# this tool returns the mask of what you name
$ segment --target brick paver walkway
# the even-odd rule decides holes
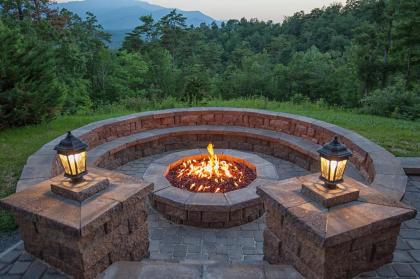
[[[165,219],[151,208],[149,212],[150,246],[150,258],[162,260],[214,260],[222,262],[261,262],[263,255],[262,247],[263,243],[262,233],[265,225],[264,217],[245,225],[228,229],[206,229],[196,228],[174,224]],[[384,278],[415,278],[420,279],[420,215],[414,220],[404,223],[399,237],[397,249],[394,254],[394,262],[381,268],[374,272],[364,274],[359,277]],[[21,243],[0,257],[0,278],[66,278],[63,274],[35,259],[23,250],[23,246]],[[290,163],[270,156],[260,155],[274,164],[281,179],[308,174],[307,171]],[[131,162],[117,170],[132,176],[141,177],[151,162],[164,154],[157,156],[152,156]],[[420,176],[410,176],[407,188],[407,192],[403,201],[415,207],[420,211]],[[348,174],[354,178],[361,179],[360,175],[351,168]]]

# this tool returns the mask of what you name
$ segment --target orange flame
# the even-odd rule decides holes
[[[231,170],[238,171],[238,168],[231,163],[223,160],[219,160],[218,156],[214,152],[214,146],[210,143],[207,148],[209,155],[208,160],[189,160],[181,164],[176,176],[179,178],[187,176],[190,177],[204,178],[210,180],[212,180],[216,183],[223,183],[226,179],[230,178],[234,178],[232,174]],[[209,189],[209,186],[199,185],[199,186],[194,183],[189,186],[189,190],[195,190],[199,192],[205,191]],[[240,182],[243,175],[242,172],[238,172],[240,176],[235,180],[239,179],[238,181]],[[214,192],[221,192],[221,188],[217,188]],[[239,187],[238,182],[233,184],[237,187]]]

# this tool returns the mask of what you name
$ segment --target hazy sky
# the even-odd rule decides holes
[[[157,4],[169,8],[177,8],[189,11],[200,11],[216,19],[224,20],[225,19],[239,19],[243,17],[250,18],[256,18],[266,20],[271,19],[275,21],[280,21],[285,16],[293,15],[294,12],[303,10],[307,12],[314,8],[323,6],[339,2],[345,3],[345,0],[146,0],[146,2]],[[70,0],[58,0],[58,2],[67,2]]]
[[[239,19],[243,17],[250,18],[257,18],[266,20],[271,19],[275,21],[279,21],[285,16],[293,15],[295,12],[303,10],[307,12],[314,8],[339,2],[345,3],[345,0],[150,0],[147,2],[158,4],[167,7],[174,7],[185,10],[198,10],[216,19]]]

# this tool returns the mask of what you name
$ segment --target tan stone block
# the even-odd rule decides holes
[[[269,211],[266,214],[266,222],[267,228],[269,228],[271,232],[272,232],[278,236],[279,237],[281,237],[282,233],[283,224],[284,218],[284,216],[278,213],[276,214],[275,212]]]
[[[350,202],[358,199],[359,195],[359,190],[354,188],[349,185],[345,183],[339,184],[336,189],[330,189],[326,187],[321,183],[303,183],[301,192],[304,195],[318,202],[327,208]]]
[[[180,116],[180,123],[185,124],[193,124],[197,123],[201,121],[201,115],[197,114],[198,115],[184,115]]]
[[[169,204],[166,204],[165,207],[165,214],[169,216],[177,218],[183,220],[187,220],[187,211],[184,209],[178,208],[180,207],[175,207]]]
[[[110,259],[110,255],[107,255],[97,262],[91,267],[85,270],[85,271],[80,274],[83,276],[77,275],[74,274],[77,272],[73,272],[73,276],[75,276],[75,278],[88,279],[92,279],[97,278],[97,275],[105,270],[108,266],[112,264],[111,260]]]
[[[305,125],[301,125],[300,124],[296,125],[294,133],[295,135],[300,136],[305,135],[307,132],[307,127]]]
[[[289,127],[289,122],[285,120],[275,119],[271,119],[269,123],[270,127],[277,131],[288,131]]]
[[[372,260],[375,261],[380,261],[389,257],[392,256],[393,253],[395,249],[397,242],[397,235],[389,239],[384,240],[380,242],[376,242],[373,246],[373,255]]]
[[[223,222],[227,223],[229,220],[229,212],[203,212],[202,215],[202,221],[205,222],[213,223],[218,222]]]
[[[249,127],[260,128],[264,125],[264,118],[262,117],[257,116],[253,115],[249,115],[248,117]]]
[[[228,124],[239,124],[243,123],[242,115],[237,113],[223,113],[223,117],[222,119],[223,123]]]
[[[215,115],[212,113],[204,113],[202,116],[202,120],[206,123],[208,124],[209,122],[211,123],[215,121]]]
[[[263,234],[264,240],[263,248],[264,252],[264,260],[265,260],[271,264],[279,264],[283,262],[283,260],[281,256],[282,244],[280,239],[273,233],[268,229],[265,229]]]
[[[230,222],[235,221],[241,221],[243,218],[243,213],[242,209],[238,209],[240,210],[231,211],[230,214]]]
[[[172,117],[165,117],[160,119],[160,123],[163,125],[168,126],[173,126],[175,122],[173,115]]]
[[[199,211],[188,211],[188,221],[190,221],[194,223],[198,223],[201,222],[201,214],[203,214]]]
[[[243,219],[246,220],[250,221],[254,220],[258,218],[262,215],[263,211],[263,209],[261,205],[257,205],[255,206],[243,208]]]

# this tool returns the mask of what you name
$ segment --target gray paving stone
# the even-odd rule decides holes
[[[19,258],[19,261],[34,261],[35,257],[30,254],[26,252],[23,252]]]
[[[3,279],[20,279],[21,277],[21,275],[1,275],[0,278]]]
[[[265,274],[265,278],[268,279],[304,279],[303,276],[292,267],[287,265],[266,265],[264,266]]]
[[[398,276],[403,277],[416,277],[416,274],[412,267],[411,268],[410,264],[403,264],[395,263],[397,264],[393,264],[392,266],[396,272]]]
[[[15,249],[6,254],[2,257],[0,258],[0,262],[5,263],[11,264],[12,263],[21,255],[21,251]]]
[[[420,250],[410,250],[409,252],[412,257],[416,262],[420,262]]]
[[[420,276],[420,263],[414,263],[416,264],[411,264],[411,266],[415,271],[417,274],[419,278]]]
[[[179,257],[184,258],[186,256],[187,250],[187,246],[185,245],[174,245],[174,251],[173,253],[174,257]]]
[[[249,279],[264,279],[264,271],[261,266],[229,265],[212,265],[207,267],[204,271],[203,275],[203,279],[213,279],[217,278],[222,279],[234,278]]]
[[[415,219],[407,221],[404,224],[410,229],[416,229],[416,230],[420,229],[420,221]]]
[[[360,278],[368,278],[377,277],[377,275],[375,271],[370,271],[372,272],[366,272],[359,275]]]
[[[10,270],[9,270],[8,274],[13,275],[19,275],[24,274],[31,264],[31,262],[22,262],[18,261],[16,262],[15,262]]]
[[[420,240],[408,240],[406,241],[411,248],[412,249],[419,250],[420,248]],[[420,234],[420,231],[419,232]]]
[[[262,261],[263,259],[263,255],[245,255],[244,258],[244,262],[247,263],[257,263]]]
[[[401,238],[398,238],[397,243],[396,249],[401,250],[407,250],[412,249],[414,248],[410,246],[412,245],[409,245],[410,240],[405,240]]]
[[[48,266],[38,260],[37,260],[33,262],[23,276],[22,279],[37,279],[42,277],[42,276],[48,268]]]
[[[393,268],[392,269],[392,265],[388,264],[388,265],[383,266],[377,270],[376,271],[379,276],[382,277],[388,278],[389,277],[396,277],[397,275]]]
[[[3,268],[0,272],[0,276],[5,276],[12,267],[12,264],[8,264],[7,266]]]
[[[410,229],[401,229],[400,236],[405,239],[419,239],[420,241],[420,235],[418,230]]]
[[[414,262],[414,260],[407,251],[404,251],[398,250],[394,252],[394,256],[393,261],[396,262],[405,263],[409,263]]]

